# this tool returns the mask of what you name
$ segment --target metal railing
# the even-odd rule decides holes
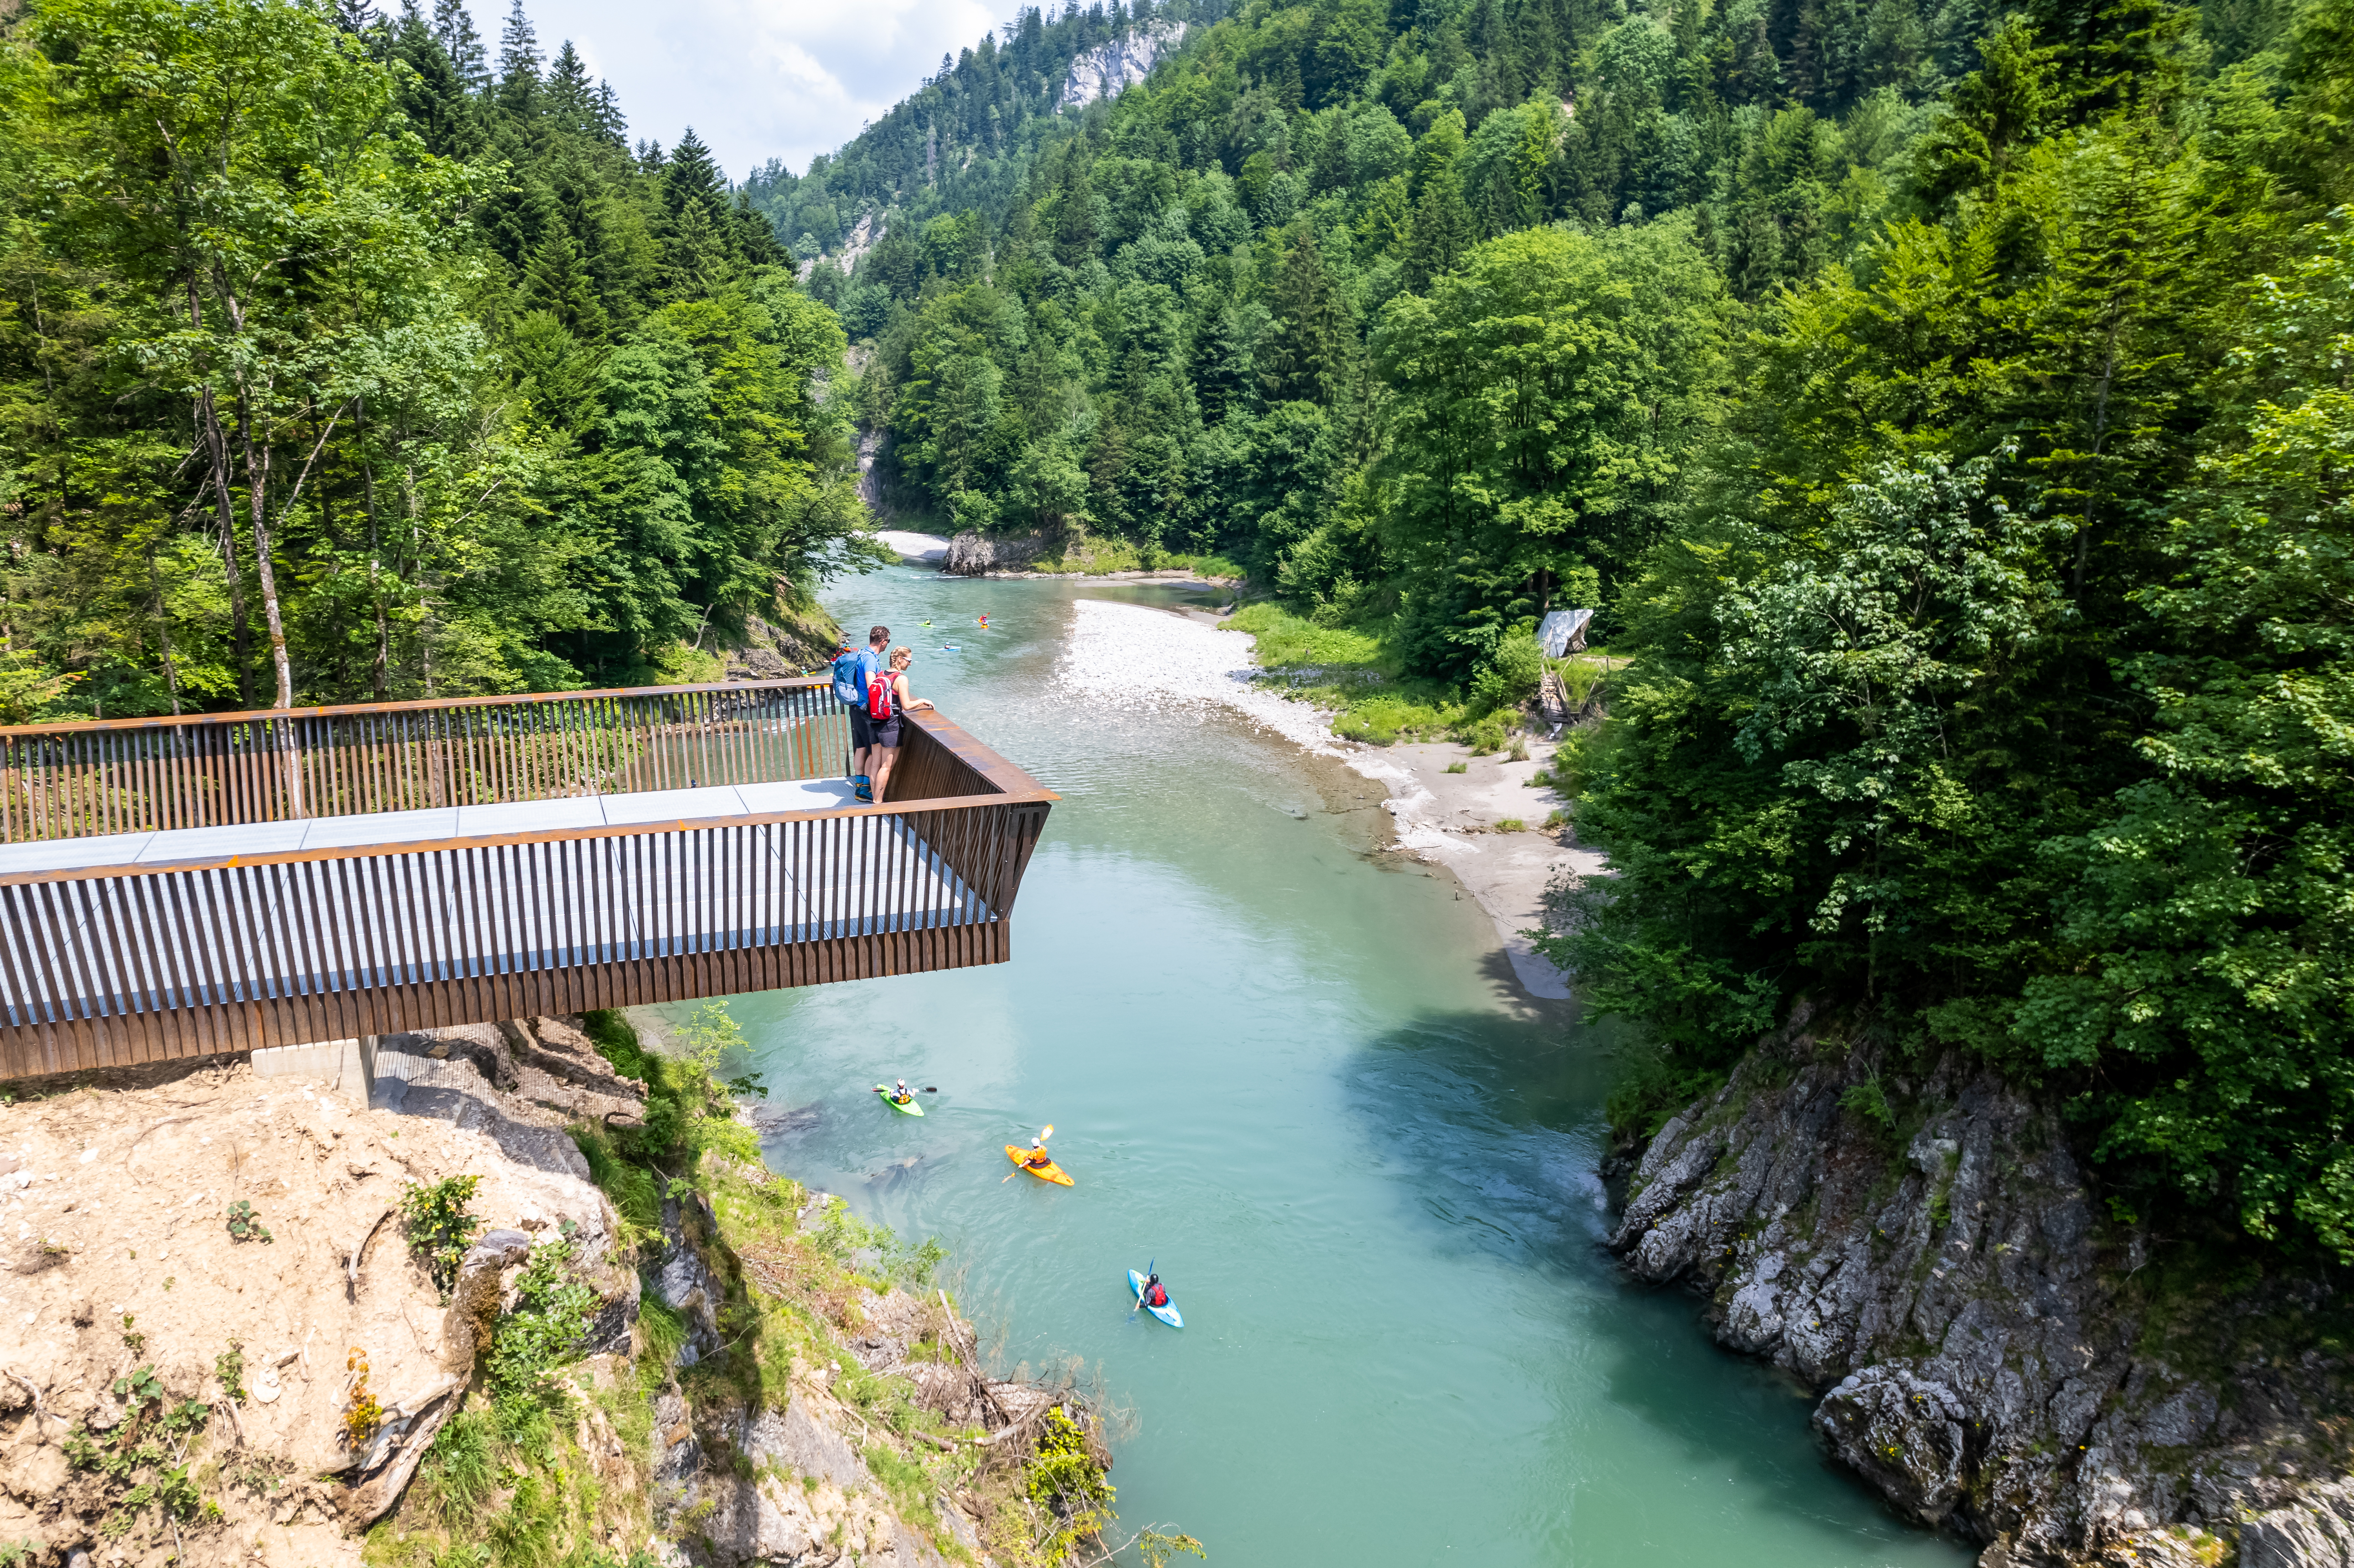
[[[848,720],[822,678],[739,684],[628,689],[0,727],[0,842],[218,826],[828,776],[840,773],[849,743]]]
[[[330,847],[134,861],[90,835],[150,832],[839,775],[848,725],[822,682],[802,681],[149,721],[0,729],[16,828],[0,862],[0,1076],[13,1077],[313,1041],[1004,961],[1015,895],[1055,795],[935,712],[909,715],[895,802],[423,840],[411,837]]]

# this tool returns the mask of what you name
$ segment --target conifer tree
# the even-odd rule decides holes
[[[525,11],[522,0],[511,0],[511,10],[503,26],[498,65],[498,97],[501,107],[512,115],[527,116],[538,111],[542,86],[542,63],[535,29]]]
[[[432,27],[434,37],[450,61],[467,93],[479,94],[488,89],[491,79],[485,47],[463,0],[435,0]]]
[[[597,96],[587,71],[570,38],[565,39],[555,59],[550,64],[546,78],[546,101],[549,111],[559,117],[567,127],[594,132]]]
[[[728,199],[727,183],[709,149],[690,126],[685,129],[663,168],[663,204],[675,219],[690,203],[702,205],[709,217],[726,210]]]
[[[1259,356],[1261,388],[1267,402],[1304,401],[1329,404],[1342,379],[1352,334],[1344,306],[1333,288],[1313,230],[1301,229],[1286,254],[1270,302],[1277,320]]]
[[[1434,279],[1454,270],[1477,239],[1474,219],[1464,200],[1453,168],[1443,169],[1426,182],[1416,207],[1402,269],[1406,287],[1415,293],[1426,291]]]
[[[402,16],[391,33],[390,52],[406,65],[413,76],[404,77],[398,90],[400,109],[431,154],[462,158],[478,149],[482,139],[477,110],[465,80],[432,26],[425,21],[416,0],[404,0]]]
[[[1212,312],[1194,335],[1192,346],[1193,378],[1202,421],[1212,426],[1236,413],[1247,412],[1257,394],[1248,345],[1229,308]]]
[[[525,300],[552,314],[576,339],[592,342],[603,340],[609,330],[608,317],[590,276],[584,251],[560,217],[548,221],[541,242],[532,252],[524,270],[522,292]]]

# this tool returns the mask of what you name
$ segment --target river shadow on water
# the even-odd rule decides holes
[[[770,1162],[913,1238],[937,1234],[958,1254],[968,1304],[996,1319],[1007,1361],[1084,1358],[1140,1419],[1113,1475],[1127,1525],[1170,1524],[1201,1537],[1220,1568],[1326,1563],[1958,1565],[1965,1552],[1900,1524],[1818,1457],[1796,1389],[1710,1344],[1691,1297],[1630,1287],[1599,1245],[1607,1220],[1596,1172],[1608,1047],[1563,1003],[1532,1003],[1512,987],[1489,921],[1448,880],[1372,850],[1364,792],[1223,707],[1199,630],[1140,609],[1181,596],[1100,585],[958,580],[901,568],[843,587],[832,602],[847,624],[885,620],[919,652],[916,690],[1064,794],[1023,888],[1010,965],[734,999],[777,1101],[806,1111],[768,1142]],[[1049,1121],[1074,1188],[1006,1181],[1003,1150]],[[1121,1271],[1157,1259],[1188,1319],[1182,1333],[1129,1312]],[[921,1120],[890,1115],[867,1089],[889,1075],[938,1087]]]

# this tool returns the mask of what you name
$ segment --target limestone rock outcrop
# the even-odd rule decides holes
[[[1639,1278],[1702,1291],[1720,1342],[1771,1361],[1822,1392],[1813,1426],[1832,1451],[1912,1518],[1988,1543],[1987,1564],[2205,1562],[2235,1540],[2244,1564],[2354,1564],[2354,1494],[2348,1491],[2349,1368],[2316,1340],[2316,1316],[2341,1307],[2326,1278],[2268,1275],[2226,1289],[2201,1281],[2179,1247],[2152,1268],[2159,1239],[2107,1216],[2054,1114],[1978,1063],[1956,1053],[1902,1082],[1863,1033],[1801,1010],[1786,1028],[1758,1043],[1720,1092],[1670,1121],[1642,1151],[1611,1246]]]
[[[971,530],[954,535],[942,570],[951,575],[980,577],[991,572],[1023,570],[1047,552],[1049,543],[1042,534],[991,538]]]

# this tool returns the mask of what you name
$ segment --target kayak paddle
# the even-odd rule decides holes
[[[1143,1305],[1144,1292],[1140,1287],[1136,1293],[1136,1301],[1131,1309],[1131,1316]],[[1150,1278],[1156,1271],[1157,1257],[1148,1262],[1147,1279]]]

